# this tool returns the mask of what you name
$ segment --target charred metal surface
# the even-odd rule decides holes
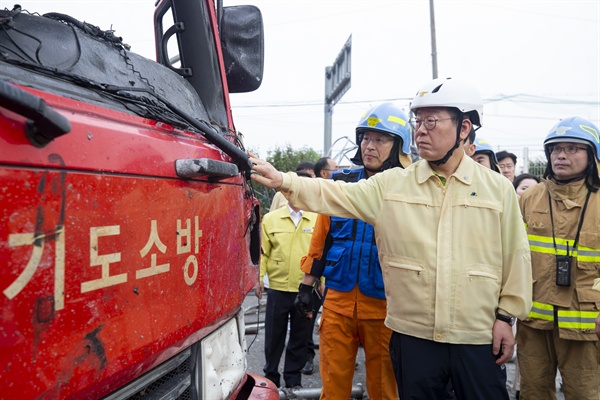
[[[57,177],[52,178],[48,183],[48,177],[49,171],[44,172],[37,187],[38,192],[40,195],[40,202],[36,209],[36,216],[34,242],[32,245],[43,248],[47,241],[56,241],[57,237],[63,230],[66,200],[66,171],[62,170]],[[34,311],[32,316],[33,336],[33,350],[34,360],[37,355],[37,349],[43,334],[46,330],[50,328],[56,312],[55,305],[56,300],[53,295],[36,298]],[[55,226],[43,227],[47,221],[46,216],[46,207],[45,203],[49,200],[47,192],[49,182],[50,191],[53,196],[59,195],[60,201],[60,206],[58,212],[58,216]],[[49,162],[64,167],[64,161],[58,154],[51,154],[49,157]]]
[[[36,319],[39,324],[50,322],[54,317],[55,312],[54,305],[54,296],[44,296],[46,297],[41,297],[36,300],[35,307],[35,314]]]
[[[86,343],[86,348],[88,349],[88,353],[96,355],[100,363],[100,369],[104,369],[107,364],[107,359],[103,342],[98,338],[98,335],[102,329],[104,325],[101,325],[95,329],[91,332],[86,335],[85,340],[89,343]]]
[[[32,317],[33,337],[33,361],[35,362],[37,358],[38,347],[42,339],[43,333],[51,326],[51,322],[54,318],[55,314],[54,309],[54,296],[46,296],[36,299],[35,306]]]
[[[50,14],[46,16],[30,15],[23,12],[13,15],[11,23],[0,32],[0,44],[4,50],[4,62],[23,67],[15,70],[14,79],[18,82],[30,83],[36,81],[47,83],[59,91],[67,91],[104,105],[108,102],[115,108],[144,115],[146,107],[132,97],[129,101],[111,100],[102,95],[94,94],[94,90],[104,90],[108,88],[133,89],[133,93],[140,93],[144,96],[156,95],[171,99],[176,107],[208,122],[209,117],[198,95],[191,85],[175,73],[164,66],[129,51],[121,44],[120,39],[114,41],[106,35],[111,31],[102,31],[93,25],[80,22],[68,16],[59,14]],[[56,75],[66,79],[55,80]]]
[[[64,223],[65,210],[66,204],[67,188],[65,183],[66,181],[66,171],[62,169],[59,175],[59,179],[58,186],[56,189],[56,193],[60,193],[60,205],[59,216],[58,220],[57,227],[62,227]],[[65,167],[65,163],[62,157],[58,154],[51,154],[48,159],[49,163],[56,164],[63,168]]]

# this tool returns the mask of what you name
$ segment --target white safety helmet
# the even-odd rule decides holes
[[[412,102],[410,107],[413,112],[418,108],[431,107],[450,107],[458,109],[463,113],[469,115],[472,123],[478,126],[482,126],[483,102],[477,89],[471,85],[463,81],[450,78],[439,78],[431,81],[420,88]]]

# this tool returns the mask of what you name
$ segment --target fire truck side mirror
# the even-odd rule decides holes
[[[264,33],[262,15],[257,7],[250,5],[224,7],[220,27],[221,43],[229,93],[241,93],[254,91],[259,88],[262,82],[264,63]]]

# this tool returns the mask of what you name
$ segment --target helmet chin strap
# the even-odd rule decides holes
[[[587,175],[580,175],[576,177],[562,180],[557,178],[553,173],[553,177],[556,182],[562,185],[577,181],[582,180],[587,178]]]
[[[457,128],[456,141],[454,145],[446,154],[443,158],[429,162],[434,164],[437,166],[441,165],[446,163],[452,155],[455,150],[460,146],[460,138],[461,124],[458,124]]]
[[[588,189],[589,190],[594,193],[598,191],[598,188],[594,187],[589,181],[589,177],[593,176],[594,168],[594,160],[592,159],[589,164],[587,169],[580,175],[576,177],[569,179],[563,180],[559,180],[552,171],[551,175],[557,183],[562,185],[581,180],[585,180],[585,184]]]
[[[375,174],[394,167],[404,167],[399,160],[399,154],[401,150],[402,143],[402,139],[397,136],[393,136],[394,143],[389,155],[387,159],[384,161],[379,169],[373,169],[366,167],[362,161],[362,156],[360,146],[356,156],[351,159],[351,161],[356,163],[355,158],[359,157],[357,161],[359,160],[364,169],[369,172]]]
[[[384,171],[383,170],[382,168],[376,169],[367,168],[367,167],[363,165],[363,167],[365,170],[370,172],[374,174]]]

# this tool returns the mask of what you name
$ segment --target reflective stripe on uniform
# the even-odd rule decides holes
[[[528,234],[528,238],[531,252],[534,252],[551,254],[555,254],[554,245],[552,238],[548,237],[541,236]],[[566,245],[564,249],[566,250]],[[558,248],[558,242],[557,245]]]
[[[575,329],[584,330],[591,329],[591,330],[595,329],[595,321],[599,313],[600,312],[594,311],[563,310],[558,310],[558,327],[561,328]]]
[[[554,321],[554,308],[552,305],[534,301],[530,312],[528,316],[529,318],[545,320],[546,321]]]
[[[595,321],[600,312],[596,311],[564,310],[558,310],[558,328],[585,330],[595,329]],[[528,317],[533,319],[537,319],[547,321],[554,321],[554,305],[538,302],[533,302],[533,305]]]
[[[567,255],[567,248],[570,255],[577,258],[578,261],[583,262],[600,262],[600,249],[583,246],[579,246],[575,251],[572,247],[574,241],[560,238],[556,238],[556,251],[552,237],[541,236],[528,234],[528,238],[530,246],[530,250],[533,252],[549,254],[563,255]]]
[[[600,262],[600,249],[592,248],[583,246],[579,246],[577,250],[578,254],[577,257],[578,261],[585,262]]]

